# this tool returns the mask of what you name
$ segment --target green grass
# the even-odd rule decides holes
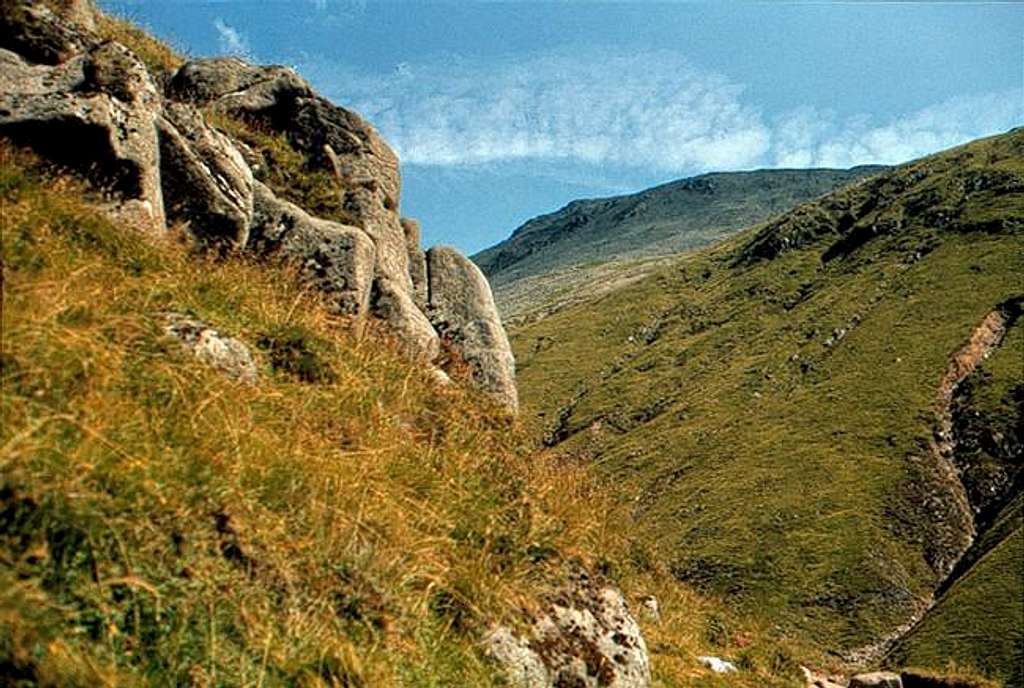
[[[633,527],[681,580],[729,600],[743,610],[769,617],[792,633],[832,650],[863,646],[906,619],[916,599],[925,597],[938,582],[933,563],[964,531],[955,520],[947,485],[928,453],[937,387],[949,357],[994,306],[1021,293],[1023,197],[1018,189],[1024,174],[1024,131],[970,145],[867,180],[706,251],[682,259],[652,278],[513,331],[523,406],[536,435],[594,463],[633,508]],[[872,226],[897,226],[858,247],[837,243],[849,254],[825,262],[822,258],[841,238],[841,214],[856,214],[849,234],[866,234]],[[753,256],[765,237],[789,236],[791,248],[762,261]]]

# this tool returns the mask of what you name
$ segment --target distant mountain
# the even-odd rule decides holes
[[[542,277],[551,273],[579,272],[579,266],[613,262],[635,271],[635,261],[664,256],[707,245],[738,230],[886,168],[878,166],[863,166],[850,169],[769,170],[707,174],[668,183],[630,195],[573,201],[556,212],[535,218],[522,225],[506,240],[471,257],[490,279],[504,316],[517,316],[544,302],[563,278],[546,287]]]
[[[787,212],[708,249],[677,257],[644,279],[512,330],[524,416],[554,453],[598,467],[632,507],[633,520],[623,527],[681,580],[723,598],[737,608],[762,614],[788,631],[858,660],[887,657],[892,665],[971,666],[1018,688],[1024,686],[1024,502],[1024,317],[1024,128],[887,170]]]

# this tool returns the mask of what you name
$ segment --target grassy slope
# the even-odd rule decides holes
[[[693,594],[647,560],[621,527],[623,516],[575,463],[546,460],[522,450],[519,431],[490,415],[486,401],[457,387],[440,389],[372,328],[359,335],[347,322],[330,317],[286,269],[194,257],[173,243],[152,243],[102,217],[79,182],[38,168],[36,161],[3,145],[0,154],[4,278],[0,415],[0,683],[32,685],[489,685],[495,678],[475,646],[481,630],[496,619],[512,620],[561,574],[563,561],[576,557],[615,578],[630,598],[653,592],[662,602],[664,621],[644,629],[653,652],[657,686],[722,685],[694,660],[697,654],[715,653],[736,659],[746,670],[734,685],[794,685],[796,653],[769,628],[735,618],[722,604]],[[262,377],[257,386],[236,385],[203,366],[162,334],[161,311],[186,311],[256,346]]]
[[[855,647],[904,620],[912,599],[926,594],[936,582],[928,559],[943,543],[943,512],[928,509],[928,497],[946,491],[925,457],[936,387],[948,357],[995,304],[1020,293],[1024,265],[1020,227],[984,232],[984,223],[1024,215],[1020,186],[1024,170],[1024,131],[979,142],[863,182],[708,251],[681,260],[649,280],[557,314],[514,332],[524,408],[562,449],[592,458],[620,487],[623,498],[634,504],[635,527],[673,566],[679,578],[725,595],[743,608],[773,615],[786,627],[829,647]],[[851,233],[868,232],[872,226],[897,226],[844,257],[823,263],[821,256],[836,239],[846,211],[854,214]],[[797,248],[763,261],[753,257],[770,237],[788,236]],[[845,330],[839,343],[827,342],[837,329]],[[942,231],[943,214],[956,220]]]

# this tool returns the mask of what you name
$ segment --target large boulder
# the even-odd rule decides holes
[[[132,208],[160,229],[164,226],[163,198],[160,181],[157,124],[161,107],[159,94],[144,66],[130,50],[116,43],[105,43],[55,66],[31,65],[14,53],[0,49],[0,133],[19,144],[31,146],[43,155],[68,166],[87,172],[99,183],[134,201]]]
[[[248,164],[229,138],[208,125],[200,113],[191,106],[178,103],[167,103],[159,123],[162,184],[168,219],[186,222],[192,235],[204,244],[228,248],[241,248],[246,245],[253,214],[254,179]]]
[[[577,570],[571,576],[568,584],[548,597],[541,612],[531,620],[527,633],[519,634],[505,626],[495,626],[484,638],[484,652],[502,667],[510,683],[518,688],[551,688],[565,686],[584,688],[646,688],[651,682],[649,656],[642,634],[620,591],[610,584],[593,579],[585,571]]]
[[[372,241],[360,229],[313,217],[295,205],[278,198],[263,184],[255,182],[253,220],[248,249],[259,255],[280,257],[295,262],[309,281],[326,296],[329,304],[336,312],[347,315],[362,315],[368,312],[373,282],[375,249]]]
[[[479,268],[456,250],[448,247],[434,247],[427,252],[428,293],[429,297],[427,315],[437,331],[460,350],[471,369],[476,384],[512,413],[517,412],[518,400],[515,379],[515,361],[505,330],[501,323],[489,284]]]

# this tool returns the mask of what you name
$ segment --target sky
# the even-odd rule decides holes
[[[705,172],[784,167],[847,167],[860,164],[904,162],[978,137],[1024,125],[1024,2],[654,2],[433,0],[99,0],[103,8],[135,20],[191,56],[238,55],[259,63],[290,65],[332,101],[361,113],[391,142],[402,162],[401,214],[421,220],[425,246],[444,242],[471,254],[503,239],[524,221],[578,198],[614,195]]]

